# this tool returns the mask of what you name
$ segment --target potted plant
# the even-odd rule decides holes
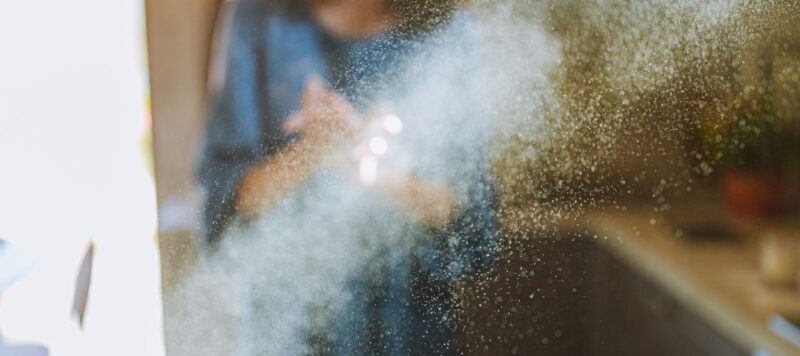
[[[727,206],[737,215],[744,218],[766,218],[779,213],[787,204],[786,198],[790,176],[796,172],[800,158],[800,136],[790,122],[781,118],[776,109],[776,96],[768,88],[762,95],[748,102],[737,101],[728,119],[708,123],[704,129],[703,145],[707,156],[720,168],[722,193]]]

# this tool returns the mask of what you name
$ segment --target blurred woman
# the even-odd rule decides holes
[[[409,155],[383,155],[386,138],[401,128],[398,118],[379,108],[377,97],[402,73],[405,61],[428,36],[452,21],[453,1],[369,0],[324,0],[273,2],[243,0],[236,6],[229,36],[223,84],[213,97],[199,177],[207,195],[204,214],[205,245],[212,250],[245,233],[274,245],[249,244],[247,254],[236,254],[237,264],[258,266],[253,273],[261,282],[250,282],[253,296],[248,335],[265,343],[281,343],[279,330],[296,320],[259,322],[260,314],[287,312],[275,309],[275,299],[260,299],[258,294],[273,293],[276,288],[301,288],[303,284],[334,282],[347,291],[347,298],[339,298],[342,305],[320,322],[302,322],[309,350],[290,350],[253,345],[240,353],[305,352],[348,355],[387,354],[446,354],[459,353],[454,337],[453,284],[465,275],[483,269],[494,245],[495,229],[492,183],[482,156],[458,157],[467,173],[432,174],[440,162],[423,158],[435,140],[408,140]],[[310,293],[334,295],[327,288],[307,286],[285,300],[300,300]],[[403,121],[410,133],[434,131],[435,123]],[[288,249],[276,253],[305,261],[297,264],[287,259],[271,258],[280,244]],[[329,270],[308,267],[327,258]],[[400,156],[428,164],[399,164]],[[438,159],[457,157],[443,150]],[[316,248],[321,252],[315,256],[305,250]],[[328,271],[337,268],[346,271],[342,275]],[[282,274],[292,276],[283,280],[275,279]]]

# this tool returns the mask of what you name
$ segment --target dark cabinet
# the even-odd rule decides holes
[[[464,286],[464,300],[465,342],[469,355],[747,355],[746,351],[740,349],[676,300],[670,294],[599,247],[592,239],[574,238],[549,238],[538,240],[518,240],[510,244],[505,255],[493,273]]]
[[[676,300],[672,296],[638,273],[608,254],[598,249],[598,258],[595,267],[597,278],[593,287],[597,303],[594,310],[590,328],[593,332],[591,338],[599,354],[616,355],[732,355],[747,355],[748,353],[740,349]]]

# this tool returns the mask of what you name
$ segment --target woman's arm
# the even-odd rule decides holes
[[[237,191],[236,202],[238,211],[243,217],[253,218],[266,208],[272,206],[303,182],[313,175],[321,164],[323,159],[323,155],[318,146],[309,140],[301,138],[294,143],[290,144],[269,158],[254,166],[245,174]]]
[[[203,210],[203,242],[214,245],[235,214],[236,208],[234,200],[239,185],[246,172],[264,156],[260,145],[263,134],[263,99],[259,86],[259,66],[260,36],[259,29],[263,27],[264,15],[261,6],[256,6],[250,2],[238,2],[235,8],[228,39],[229,43],[225,50],[224,81],[212,92],[204,143],[197,172],[198,182],[206,194]]]

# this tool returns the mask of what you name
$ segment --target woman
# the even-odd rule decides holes
[[[478,154],[462,157],[463,151],[413,133],[430,133],[436,123],[410,119],[402,122],[409,135],[391,141],[395,151],[374,153],[373,139],[387,137],[400,128],[384,125],[395,116],[380,114],[377,101],[391,92],[392,82],[407,72],[406,61],[428,34],[447,22],[454,4],[450,2],[391,0],[318,0],[271,7],[260,0],[242,0],[234,13],[224,85],[213,99],[199,176],[207,195],[204,217],[207,246],[229,245],[227,256],[240,266],[251,300],[243,340],[242,354],[288,353],[379,354],[455,354],[452,285],[466,273],[482,269],[494,245],[495,227],[492,210],[493,194],[484,159]],[[462,170],[439,170],[443,159],[458,159]],[[298,328],[303,330],[301,351],[295,333]],[[380,157],[380,165],[366,164]]]

